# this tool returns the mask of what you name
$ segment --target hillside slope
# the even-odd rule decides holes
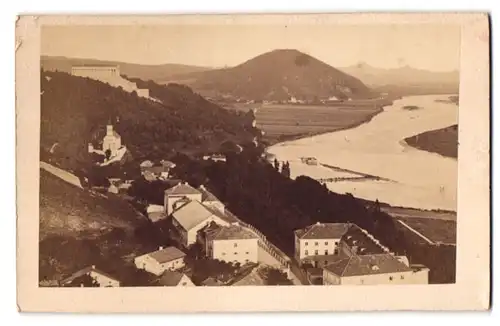
[[[153,80],[159,82],[173,75],[209,70],[211,68],[187,65],[175,64],[147,65],[126,63],[122,62],[80,58],[71,58],[56,56],[41,56],[41,65],[44,70],[50,71],[71,72],[71,67],[75,65],[89,65],[93,64],[106,65],[119,65],[121,73],[135,78],[139,78],[145,80]]]
[[[54,155],[65,160],[64,167],[73,170],[88,161],[87,144],[92,141],[97,142],[102,139],[107,123],[112,122],[116,131],[122,136],[122,142],[134,158],[139,159],[146,157],[159,158],[173,151],[193,151],[215,149],[223,142],[229,140],[237,142],[251,141],[254,136],[251,129],[246,128],[244,114],[231,112],[209,102],[185,86],[173,85],[164,86],[151,82],[150,94],[164,103],[156,103],[92,79],[77,77],[64,73],[43,71],[41,77],[41,147],[46,150],[53,149]]]
[[[40,214],[39,259],[39,277],[40,285],[45,286],[55,285],[55,281],[60,280],[83,268],[94,265],[99,269],[109,273],[124,283],[134,285],[141,285],[148,282],[148,275],[143,275],[134,267],[132,259],[137,255],[154,250],[157,246],[166,244],[167,239],[127,202],[110,194],[103,196],[74,186],[43,170],[40,170]]]
[[[327,98],[334,96],[341,98],[367,98],[373,96],[368,88],[359,80],[309,55],[293,49],[283,49],[265,53],[232,68],[213,70],[173,76],[173,80],[179,83],[185,83],[204,94],[212,92],[218,95],[225,95],[252,100],[287,100],[294,96],[298,99],[311,100],[318,98]]]

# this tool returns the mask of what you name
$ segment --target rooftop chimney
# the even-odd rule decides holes
[[[163,250],[163,246],[159,246],[159,250]]]
[[[315,224],[317,225],[321,225],[321,223],[319,221]]]
[[[93,265],[91,267],[93,270],[97,268],[95,267],[97,266]]]

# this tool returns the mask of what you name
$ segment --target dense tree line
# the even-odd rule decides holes
[[[122,138],[122,142],[137,161],[143,158],[154,159],[161,159],[178,151],[194,152],[219,147],[222,142],[231,140],[237,143],[254,139],[254,130],[249,127],[244,114],[226,110],[206,100],[186,87],[179,85],[160,85],[153,82],[143,82],[142,87],[148,87],[152,96],[164,103],[154,102],[92,79],[72,76],[66,73],[41,71],[41,147],[46,153],[56,142],[58,145],[53,154],[61,159],[62,164],[67,168],[76,169],[92,160],[87,150],[87,144],[92,141],[97,143],[104,136],[107,123],[111,122]]]
[[[311,178],[302,176],[292,180],[278,170],[271,164],[261,161],[255,152],[250,154],[248,149],[240,154],[229,155],[226,163],[214,163],[208,166],[196,166],[195,162],[185,166],[183,175],[189,182],[198,183],[200,179],[208,179],[208,184],[217,196],[226,202],[230,210],[246,222],[253,225],[263,232],[268,238],[286,253],[293,257],[294,241],[294,230],[305,227],[316,222],[350,222],[364,228],[397,254],[406,254],[412,263],[425,265],[431,269],[430,277],[431,283],[452,283],[455,278],[455,256],[454,247],[423,245],[408,239],[402,231],[396,227],[396,221],[389,215],[381,211],[379,202],[369,205],[364,201],[356,198],[349,194],[342,195],[331,192],[323,185]],[[204,171],[205,176],[201,176],[199,171]]]

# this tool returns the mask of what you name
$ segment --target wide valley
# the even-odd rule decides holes
[[[457,203],[457,159],[413,148],[407,145],[403,139],[429,131],[449,127],[458,123],[458,105],[445,101],[450,95],[426,95],[422,96],[410,96],[394,101],[392,105],[386,106],[383,111],[367,122],[353,128],[276,144],[268,148],[268,153],[275,155],[279,161],[289,161],[292,179],[303,174],[325,183],[330,190],[339,193],[350,193],[356,197],[386,203],[396,207],[405,207],[420,210],[442,210],[455,212]],[[319,164],[306,164],[303,159],[307,157],[315,158]]]

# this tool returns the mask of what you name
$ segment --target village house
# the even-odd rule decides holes
[[[205,206],[199,201],[187,199],[176,201],[172,215],[172,225],[176,232],[182,245],[187,247],[197,242],[197,232],[211,222],[215,222],[223,226],[229,225],[230,223],[225,215],[223,215],[215,209]]]
[[[324,267],[323,272],[323,285],[370,285],[393,284],[428,284],[428,277],[429,269],[422,267],[410,267],[393,255],[388,253],[383,254],[365,255],[355,255],[341,259]]]
[[[211,160],[215,162],[226,162],[226,156],[222,154],[215,154],[211,155],[207,155],[203,156],[203,159],[206,160]]]
[[[188,184],[186,183],[180,183],[175,186],[164,191],[164,208],[167,215],[171,215],[176,208],[174,205],[177,201],[181,200],[185,201],[186,199],[201,202],[202,200],[202,193]]]
[[[159,276],[166,271],[173,271],[181,268],[185,266],[184,262],[184,258],[186,254],[180,250],[174,247],[169,247],[165,248],[161,247],[156,251],[152,252],[139,256],[134,259],[135,266],[139,269],[142,269],[148,272]]]
[[[227,226],[220,226],[213,222],[198,232],[198,241],[202,246],[204,251],[208,257],[231,263],[240,263],[241,265],[252,262],[254,263],[258,262],[258,258],[259,238],[255,233],[247,228],[242,226],[237,222]]]
[[[333,262],[338,260],[338,257],[350,257],[354,255],[360,255],[389,254],[394,255],[388,248],[384,246],[374,237],[365,230],[354,224],[346,223],[319,223],[319,222],[306,228],[295,231],[295,256],[300,265],[307,264],[320,268]],[[405,260],[405,256],[397,259]]]
[[[163,286],[195,286],[195,285],[192,281],[186,274],[176,271],[165,271],[161,276],[159,280],[159,284]]]
[[[146,211],[148,217],[153,223],[165,218],[166,216],[164,211],[164,207],[161,205],[157,205],[151,204],[147,206]]]
[[[298,262],[301,264],[307,261],[310,256],[324,256],[337,255],[339,252],[339,244],[342,237],[347,231],[350,225],[346,223],[317,223],[303,229],[295,230],[295,256]]]
[[[61,281],[60,284],[62,286],[66,286],[72,284],[78,283],[78,279],[79,279],[85,276],[89,276],[93,280],[101,287],[119,287],[121,282],[109,274],[97,269],[95,265],[91,266],[87,267],[76,272],[69,277]]]
[[[224,214],[225,210],[225,205],[214,195],[207,189],[206,189],[204,185],[200,185],[198,189],[202,196],[201,201],[205,206],[209,206],[215,208]]]

